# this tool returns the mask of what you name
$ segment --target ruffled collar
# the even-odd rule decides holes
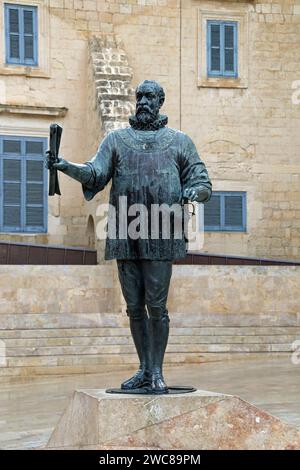
[[[136,115],[129,116],[129,123],[132,128],[138,130],[153,131],[158,130],[166,126],[168,122],[168,116],[159,114],[156,120],[147,124],[144,124],[137,120]]]

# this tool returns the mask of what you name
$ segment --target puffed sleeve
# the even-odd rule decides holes
[[[181,135],[180,156],[180,175],[183,191],[187,189],[196,189],[198,195],[197,202],[206,202],[210,199],[212,191],[212,184],[205,165],[201,159],[193,142],[187,135],[182,133]]]
[[[82,185],[83,192],[85,199],[89,201],[108,184],[113,175],[113,164],[115,149],[113,131],[104,138],[100,144],[96,154],[92,159],[85,163],[91,168],[92,172],[92,176],[88,182]]]

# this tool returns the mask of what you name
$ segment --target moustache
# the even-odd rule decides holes
[[[149,107],[145,106],[141,106],[137,107],[137,114],[144,113],[150,114],[152,115],[153,113],[151,109]]]

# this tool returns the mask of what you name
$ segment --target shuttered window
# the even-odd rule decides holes
[[[16,137],[0,136],[0,231],[5,232],[28,232],[35,233],[47,231],[47,172],[44,163],[44,156],[46,145],[46,139],[36,138]]]
[[[204,225],[206,231],[246,231],[246,192],[213,192],[210,201],[204,204]]]
[[[9,4],[5,4],[5,20],[6,42],[6,63],[33,66],[38,65],[38,28],[37,7]]]
[[[209,20],[207,23],[207,70],[208,76],[237,77],[238,75],[237,52],[237,22],[213,21]]]

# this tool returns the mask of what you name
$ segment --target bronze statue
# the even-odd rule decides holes
[[[169,208],[177,205],[183,214],[182,199],[206,203],[210,198],[212,189],[210,180],[204,164],[200,159],[192,140],[184,133],[167,127],[168,117],[158,113],[165,100],[164,90],[157,82],[145,80],[136,88],[136,113],[129,118],[129,127],[110,132],[101,143],[95,156],[89,161],[83,164],[76,164],[59,157],[55,164],[48,156],[47,163],[48,169],[58,169],[81,183],[86,200],[90,200],[112,180],[110,195],[110,205],[114,210],[118,221],[126,213],[127,234],[120,233],[120,224],[114,222],[114,230],[109,230],[106,242],[105,259],[117,259],[119,278],[123,294],[126,301],[131,332],[140,362],[139,370],[121,385],[122,390],[131,391],[142,389],[155,394],[168,393],[168,388],[164,380],[162,371],[163,361],[169,333],[169,316],[166,306],[173,260],[186,256],[186,238],[182,225],[179,233],[174,231],[178,216],[171,211],[169,236],[166,237],[160,221],[154,237],[150,227],[153,217],[152,208],[163,206]],[[130,236],[130,225],[133,219],[132,207],[145,208],[146,217],[140,219],[140,237]]]

